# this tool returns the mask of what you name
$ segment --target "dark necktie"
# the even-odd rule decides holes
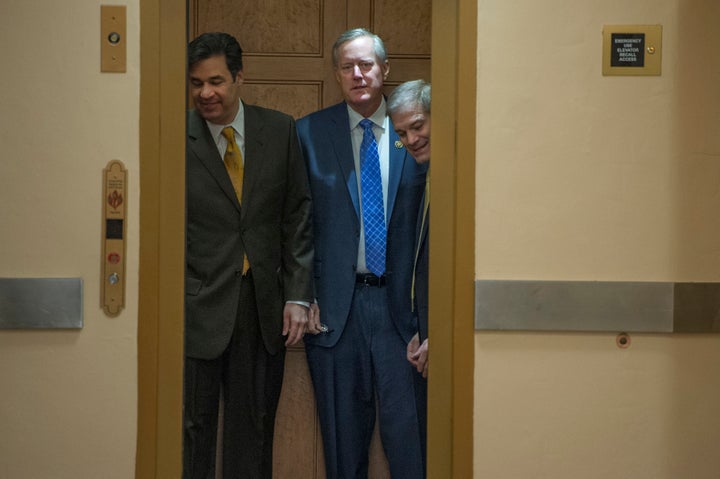
[[[365,237],[365,251],[366,265],[369,271],[379,276],[385,273],[386,253],[386,240],[387,234],[386,229],[381,176],[380,171],[378,147],[372,128],[373,122],[365,118],[360,124],[364,130],[360,151],[361,186],[362,192],[362,209]]]

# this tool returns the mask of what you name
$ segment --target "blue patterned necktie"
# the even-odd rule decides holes
[[[385,273],[386,253],[386,229],[381,175],[380,171],[378,147],[372,128],[373,122],[367,119],[363,119],[360,124],[364,130],[360,151],[361,186],[362,192],[362,209],[365,237],[365,251],[366,265],[369,271],[379,276]]]

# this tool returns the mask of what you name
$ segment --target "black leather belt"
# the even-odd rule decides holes
[[[380,287],[385,286],[386,282],[386,277],[383,275],[379,277],[372,273],[358,273],[356,276],[356,284],[362,284],[366,286],[373,286]]]

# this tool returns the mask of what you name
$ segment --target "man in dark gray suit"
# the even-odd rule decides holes
[[[313,201],[316,294],[325,333],[305,338],[306,351],[316,397],[323,440],[328,479],[358,479],[367,477],[369,446],[375,422],[377,402],[382,443],[393,478],[424,478],[421,427],[415,405],[415,373],[411,364],[406,361],[406,346],[417,331],[416,321],[412,314],[408,286],[411,282],[416,218],[425,183],[425,168],[416,164],[400,142],[386,113],[383,83],[390,70],[381,38],[363,29],[354,29],[341,35],[332,47],[335,73],[345,101],[298,120],[298,133],[308,169]]]
[[[308,305],[313,300],[312,265],[311,202],[306,172],[293,119],[283,113],[245,104],[239,99],[242,82],[242,50],[234,37],[224,33],[205,33],[188,45],[188,65],[190,88],[195,108],[188,113],[186,154],[187,184],[187,215],[184,418],[183,478],[188,479],[215,478],[215,456],[219,402],[222,393],[224,407],[222,471],[227,478],[271,478],[273,426],[283,378],[285,347],[299,341],[305,332],[317,332],[314,320],[308,323]]]

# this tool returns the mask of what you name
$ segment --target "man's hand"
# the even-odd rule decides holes
[[[320,316],[320,311],[319,307],[317,303],[311,303],[310,308],[308,312],[308,322],[306,332],[315,335],[324,332],[321,325]]]
[[[429,360],[428,339],[425,339],[421,345],[419,342],[419,336],[417,332],[407,345],[406,351],[408,360],[424,378],[427,378]]]
[[[301,340],[307,328],[308,322],[308,308],[302,305],[294,303],[286,303],[284,307],[283,316],[283,329],[282,334],[287,337],[285,344],[286,347],[296,344]]]
[[[409,362],[415,367],[417,367],[417,362],[414,358],[414,356],[417,351],[419,347],[419,333],[416,333],[411,339],[406,348],[406,355]]]

